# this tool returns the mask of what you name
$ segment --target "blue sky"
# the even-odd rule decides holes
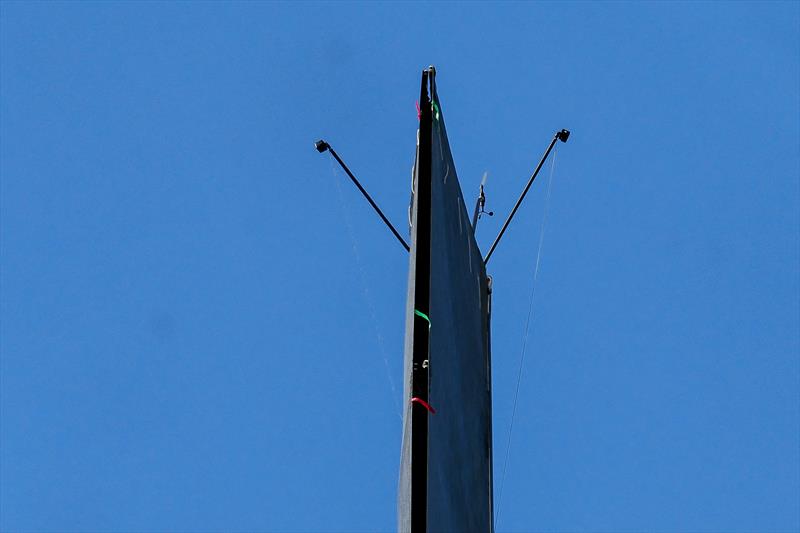
[[[487,207],[499,214],[480,223],[478,241],[486,250],[554,131],[569,127],[574,135],[558,149],[550,208],[498,532],[577,531],[787,532],[800,530],[800,8],[798,3],[534,3],[530,4],[0,3],[0,349],[0,528],[4,531],[393,531],[401,427],[398,419],[407,256],[313,141],[325,137],[346,160],[396,225],[405,229],[420,71],[433,63],[459,177],[468,199],[488,170]],[[493,351],[496,472],[504,455],[544,201],[545,180],[536,184],[489,266],[494,280]]]

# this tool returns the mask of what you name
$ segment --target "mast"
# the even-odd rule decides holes
[[[412,435],[411,450],[411,532],[427,532],[428,441],[429,393],[429,338],[431,326],[430,319],[430,254],[431,232],[431,152],[430,144],[432,111],[428,91],[429,69],[422,73],[420,97],[419,147],[417,157],[416,180],[416,205],[413,230],[415,245],[415,269],[412,366],[411,385],[411,431]]]
[[[491,392],[489,330],[489,282],[466,207],[450,149],[436,86],[435,70],[431,67],[423,72],[420,96],[420,121],[414,175],[405,350],[405,414],[398,501],[398,530],[403,533],[492,531],[492,511]]]

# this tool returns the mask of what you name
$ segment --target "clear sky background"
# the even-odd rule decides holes
[[[5,3],[0,4],[0,254],[2,261],[0,412],[0,528],[4,531],[153,531],[364,532],[393,531],[401,436],[399,413],[407,256],[351,185],[312,142],[325,137],[345,159],[391,218],[405,233],[421,69],[433,64],[464,196],[474,199],[481,176],[488,170],[487,208],[499,213],[479,224],[478,240],[485,252],[555,130],[569,127],[574,135],[558,149],[549,215],[498,532],[559,531],[787,532],[800,530],[800,3],[533,3],[529,4]],[[538,181],[489,265],[494,282],[493,331],[496,499],[498,494],[547,182]]]

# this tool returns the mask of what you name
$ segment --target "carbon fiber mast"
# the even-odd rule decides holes
[[[415,258],[414,313],[412,317],[413,335],[411,390],[412,397],[408,399],[411,407],[412,442],[411,481],[411,519],[412,531],[427,531],[428,438],[429,397],[430,297],[431,219],[431,151],[430,146],[432,113],[427,85],[429,74],[433,79],[433,70],[423,71],[420,98],[420,120],[416,178],[417,202],[412,230],[415,237]]]
[[[491,375],[489,328],[490,285],[459,184],[445,129],[444,118],[436,87],[435,70],[431,67],[422,73],[418,143],[414,170],[411,239],[405,349],[405,394],[406,402],[398,502],[398,530],[403,533],[492,531]]]

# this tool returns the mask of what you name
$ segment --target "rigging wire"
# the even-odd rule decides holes
[[[393,401],[397,414],[401,421],[403,419],[396,386],[389,365],[389,360],[380,326],[377,317],[376,309],[367,284],[366,275],[359,250],[358,243],[342,189],[342,178],[340,170],[336,167],[331,158],[330,162],[331,170],[334,175],[339,199],[339,203],[351,242],[353,254],[358,268],[362,291],[362,295],[369,311],[378,344],[384,363],[388,380],[391,388]]]
[[[539,234],[539,241],[530,295],[529,308],[525,325],[517,378],[510,424],[498,498],[494,529],[496,531],[500,516],[503,492],[510,452],[510,447],[522,376],[531,320],[533,316],[533,308],[537,280],[540,266],[541,254],[548,217],[557,149],[553,153],[548,183],[543,216]]]

